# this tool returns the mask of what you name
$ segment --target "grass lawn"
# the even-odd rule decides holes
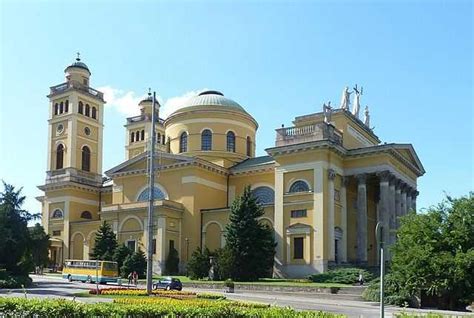
[[[305,279],[281,279],[267,278],[263,278],[258,281],[252,282],[235,282],[236,284],[249,285],[263,285],[276,286],[299,287],[316,287],[323,288],[340,287],[344,287],[353,286],[348,284],[328,283],[316,283],[304,280]],[[179,279],[184,283],[204,284],[209,283],[219,283],[223,284],[224,281],[193,280],[186,276],[171,276]],[[153,280],[158,280],[166,276],[153,276]],[[138,281],[144,283],[146,282],[145,278]]]

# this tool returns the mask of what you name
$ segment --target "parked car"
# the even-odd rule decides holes
[[[176,278],[168,277],[164,277],[153,284],[153,288],[156,289],[175,290],[181,291],[182,289],[182,284],[180,280]]]

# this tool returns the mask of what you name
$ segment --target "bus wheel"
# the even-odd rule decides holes
[[[68,275],[68,281],[71,282],[72,282],[72,276],[70,275]]]
[[[86,283],[90,283],[88,284],[92,283],[92,280],[90,275],[88,275],[86,282]]]

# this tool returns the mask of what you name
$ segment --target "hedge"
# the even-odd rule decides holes
[[[374,275],[370,272],[366,270],[359,268],[349,267],[347,268],[340,268],[334,269],[324,273],[312,275],[308,277],[311,281],[318,283],[331,283],[350,284],[354,284],[358,283],[359,275],[362,272],[364,282],[368,282],[374,279]]]
[[[249,304],[245,306],[240,303],[222,300],[203,300],[199,299],[187,300],[179,300],[164,298],[117,299],[112,303],[105,303],[87,304],[61,299],[40,299],[0,298],[0,311],[4,317],[20,317],[24,318],[43,317],[47,318],[94,317],[166,317],[170,316],[189,317],[213,317],[220,318],[237,317],[242,318],[259,317],[263,318],[272,317],[305,318],[323,318],[344,317],[339,315],[321,312],[298,311],[288,308],[270,307],[260,308],[256,305]]]

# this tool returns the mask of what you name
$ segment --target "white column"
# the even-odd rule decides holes
[[[313,195],[314,205],[313,226],[314,232],[312,244],[313,244],[313,260],[314,268],[319,272],[323,272],[327,270],[327,256],[324,252],[325,236],[326,231],[324,227],[324,202],[323,179],[323,170],[322,166],[316,166],[313,171],[313,177],[314,191]]]
[[[331,263],[335,261],[335,236],[334,232],[335,222],[334,199],[334,191],[335,193],[334,185],[334,181],[336,174],[334,170],[330,169],[328,171],[328,218],[327,227],[328,225],[329,255],[328,259]]]
[[[341,211],[341,221],[342,237],[340,249],[341,253],[341,262],[345,263],[346,261],[347,263],[347,201],[346,188],[348,185],[348,177],[343,177],[340,191]]]
[[[362,263],[367,263],[367,199],[366,180],[367,176],[365,174],[361,174],[356,176],[358,182],[357,193],[357,262]]]
[[[158,270],[160,275],[164,273],[166,257],[166,217],[164,216],[159,216],[157,222],[157,234],[156,238],[157,242],[157,248],[159,245],[159,250],[157,251],[156,258],[157,263],[159,267]]]
[[[383,225],[384,230],[383,234],[383,239],[385,243],[388,243],[389,235],[389,218],[388,220],[390,205],[390,196],[389,181],[391,177],[390,173],[387,170],[382,172],[378,173],[380,180],[380,189],[379,212],[379,220]]]
[[[395,242],[396,238],[396,231],[399,227],[399,219],[401,215],[401,193],[400,182],[396,182],[395,193],[395,217],[393,231],[393,242]]]
[[[274,270],[274,274],[278,277],[283,277],[284,275],[282,266],[285,265],[284,254],[285,243],[284,236],[284,217],[283,204],[284,182],[284,170],[277,168],[275,170],[275,192],[274,215],[274,222],[275,240],[277,244],[276,249]]]
[[[389,220],[388,218],[389,223],[388,234],[389,234],[388,241],[388,245],[392,245],[394,241],[394,233],[393,231],[395,227],[396,210],[395,193],[395,184],[396,180],[394,176],[392,176],[389,182],[389,200],[390,204],[389,213]],[[390,254],[388,248],[387,251],[387,259],[391,259]]]

